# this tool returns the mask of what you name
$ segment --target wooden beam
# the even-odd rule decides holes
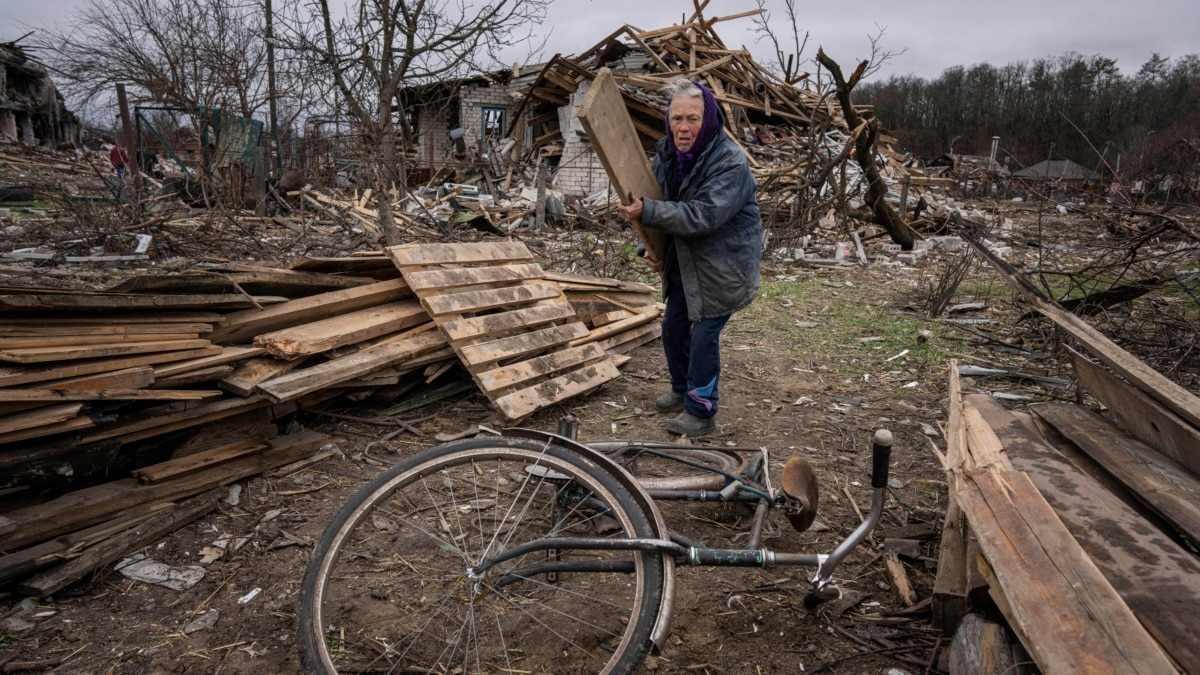
[[[1162,455],[1149,446],[1123,433],[1098,415],[1082,407],[1058,403],[1044,403],[1030,406],[1031,410],[1103,467],[1130,491],[1132,495],[1168,522],[1196,546],[1200,544],[1200,481],[1181,464]]]
[[[377,369],[394,365],[424,353],[444,346],[447,342],[440,332],[428,331],[400,341],[371,346],[349,356],[331,360],[313,367],[286,374],[259,384],[257,388],[272,400],[278,402],[291,400],[320,389],[363,376]]]
[[[640,197],[661,200],[662,194],[623,101],[610,69],[602,68],[586,94],[577,114],[588,135],[593,148],[605,169],[622,203],[628,205],[630,193]],[[665,253],[665,235],[645,228],[636,221],[633,226],[651,258],[662,260]]]
[[[0,360],[26,364],[94,358],[106,358],[156,352],[193,350],[207,347],[212,344],[206,339],[185,339],[183,340],[162,340],[108,344],[14,349],[0,350]]]
[[[13,550],[129,513],[148,504],[185,498],[301,459],[335,438],[307,429],[302,432],[272,439],[269,451],[239,459],[169,481],[152,485],[143,485],[133,478],[122,479],[68,493],[50,501],[7,512],[5,516],[13,527],[5,536],[5,548]]]
[[[128,368],[183,360],[216,355],[222,353],[222,347],[211,345],[203,348],[180,351],[169,351],[115,358],[105,358],[62,364],[39,368],[0,368],[0,386],[13,386],[44,381],[78,377],[86,375],[121,370]]]
[[[285,359],[292,359],[328,351],[403,330],[428,321],[429,317],[419,302],[414,299],[406,299],[355,311],[257,336],[254,340],[256,346],[264,347],[271,355]]]
[[[411,294],[404,279],[393,279],[349,289],[316,295],[258,309],[249,309],[227,315],[225,324],[210,336],[210,340],[227,344],[246,343],[259,334],[290,326],[322,319],[380,304],[401,299]]]
[[[974,395],[965,398],[1003,441],[1008,458],[1018,472],[1027,473],[1069,532],[1064,538],[1077,541],[1140,622],[1186,672],[1200,672],[1200,644],[1194,639],[1194,613],[1200,602],[1200,560],[1171,539],[1090,476],[1081,471],[990,396]],[[1039,577],[1030,568],[1022,568],[1013,582],[1023,584]],[[987,552],[984,539],[993,535],[977,531],[981,547]],[[1055,629],[1039,636],[1044,639],[1062,636]],[[1085,585],[1079,591],[1093,592],[1092,585]],[[1062,672],[1086,672],[1069,669]],[[1093,616],[1108,617],[1103,612]]]
[[[1088,352],[1107,365],[1145,393],[1196,427],[1200,427],[1200,398],[1186,389],[1157,372],[1112,341],[1079,317],[1064,310],[1044,297],[1040,290],[1027,280],[1014,268],[978,242],[967,238],[975,250],[1009,281],[1033,305],[1034,309],[1045,316],[1085,347]]]
[[[1126,430],[1167,457],[1185,466],[1195,474],[1200,475],[1200,431],[1167,408],[1150,397],[1111,374],[1068,346],[1067,350],[1071,358],[1075,372],[1081,386],[1092,395],[1102,402]]]

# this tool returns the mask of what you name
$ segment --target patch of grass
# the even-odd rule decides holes
[[[784,280],[764,278],[759,296],[750,307],[735,315],[726,330],[728,334],[784,345],[797,360],[803,362],[818,354],[827,362],[840,365],[840,372],[847,375],[877,375],[881,372],[901,370],[914,361],[922,361],[922,367],[941,369],[949,356],[951,328],[937,322],[931,322],[903,309],[908,298],[907,288],[881,294],[879,289],[864,285],[827,282],[819,278]],[[906,349],[907,354],[892,361],[886,361]]]

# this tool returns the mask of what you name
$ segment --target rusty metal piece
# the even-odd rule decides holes
[[[786,515],[793,528],[801,532],[806,531],[812,524],[817,514],[819,493],[816,475],[811,465],[801,457],[794,456],[786,462],[781,479],[781,488],[788,497],[801,503],[804,509],[799,513],[787,513]]]

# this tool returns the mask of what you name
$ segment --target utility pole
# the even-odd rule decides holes
[[[127,97],[124,83],[116,83],[116,90],[126,152],[128,153],[127,167],[132,180],[132,200],[136,208],[140,207],[139,203],[142,184],[140,172],[138,148],[136,146],[130,117]]]
[[[272,0],[265,0],[265,36],[268,77],[269,120],[270,134],[275,146],[274,159],[273,163],[277,179],[282,172],[280,146],[277,123],[274,46],[275,40],[273,32],[273,15]]]

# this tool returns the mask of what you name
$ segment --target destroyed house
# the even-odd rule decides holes
[[[503,147],[514,99],[513,72],[505,70],[471,77],[406,88],[400,95],[405,113],[405,120],[413,141],[407,146],[409,181],[416,184],[426,182],[441,170],[472,161],[477,157],[485,157]]]
[[[57,146],[63,144],[79,145],[81,129],[78,118],[65,107],[64,100],[51,81],[44,65],[32,60],[16,42],[0,43],[0,136],[28,145]]]
[[[805,76],[782,78],[756,63],[746,50],[727,48],[712,28],[721,16],[644,32],[626,24],[587,50],[570,58],[558,54],[545,64],[404,90],[405,114],[416,140],[408,148],[410,167],[417,170],[410,183],[478,157],[494,173],[503,172],[506,162],[522,161],[531,167],[544,161],[551,171],[553,187],[567,196],[580,197],[608,188],[609,180],[576,115],[589,88],[602,67],[612,70],[644,149],[649,153],[663,135],[666,100],[662,90],[675,79],[684,78],[705,82],[713,90],[725,116],[727,135],[740,145],[764,146],[801,135],[816,127],[846,132],[844,121],[836,105],[803,86]],[[755,153],[747,152],[754,166]]]

